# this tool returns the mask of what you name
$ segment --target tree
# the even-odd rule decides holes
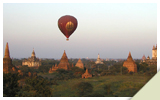
[[[14,58],[12,61],[12,64],[18,66],[16,65],[21,66],[22,64],[22,59],[18,59]]]
[[[129,74],[132,75],[135,73],[132,71],[130,71]]]
[[[55,77],[54,75],[54,79],[59,80],[66,80],[74,78],[73,73],[72,71],[68,71],[63,69],[58,69],[57,69],[55,74],[54,72]]]
[[[42,65],[38,67],[38,71],[44,73],[48,73],[48,72],[52,65]]]
[[[147,69],[150,69],[144,73],[147,75],[152,76],[154,76],[157,72],[157,66],[155,65],[150,65],[152,66],[148,66]]]
[[[128,68],[126,67],[122,67],[122,75],[124,75],[128,74]]]
[[[105,85],[104,88],[106,96],[107,95],[111,95],[109,96],[113,95],[113,93],[111,89],[111,85],[109,84],[110,85]]]
[[[81,82],[79,83],[75,85],[74,84],[74,89],[76,89],[76,94],[79,96],[89,96],[93,91],[93,87],[90,83],[86,82]]]
[[[71,70],[73,73],[74,77],[79,78],[81,78],[81,76],[84,72],[85,74],[85,70],[78,67],[72,67]]]
[[[145,72],[149,70],[148,65],[148,64],[144,62],[138,65],[138,72],[141,72],[139,71],[144,72]]]
[[[33,77],[31,78],[27,78],[25,81],[26,84],[30,86],[26,86],[29,87],[29,90],[24,88],[24,91],[35,92],[36,92],[34,96],[49,97],[50,97],[52,93],[50,88],[51,87],[47,86],[51,84],[50,81],[47,80],[41,77]]]
[[[120,75],[121,73],[121,71],[122,73],[124,68],[122,68],[123,64],[122,62],[119,62],[110,67],[110,72],[115,75],[119,73]]]
[[[23,65],[23,66],[19,68],[23,73],[28,73],[29,72],[29,68],[28,65]]]
[[[5,74],[4,72],[3,77],[3,96],[12,97],[16,96],[17,92],[20,91],[20,87],[18,85],[19,83],[18,82],[19,78],[18,73],[11,73]]]

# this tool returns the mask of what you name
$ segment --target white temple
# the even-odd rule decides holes
[[[103,64],[103,63],[100,58],[99,54],[98,53],[98,57],[96,62],[94,63],[99,64]]]
[[[22,62],[22,67],[24,65],[28,65],[28,67],[34,67],[39,68],[37,67],[41,66],[41,59],[37,58],[36,58],[34,50],[34,47],[31,55],[32,56],[27,59],[24,59]]]

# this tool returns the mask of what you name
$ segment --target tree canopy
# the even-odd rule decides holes
[[[12,97],[16,96],[18,91],[20,90],[20,87],[18,85],[19,83],[18,82],[19,78],[18,73],[11,73],[5,74],[4,72],[3,77],[3,96]]]

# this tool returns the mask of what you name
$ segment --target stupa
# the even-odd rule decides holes
[[[75,66],[80,68],[83,69],[84,69],[84,66],[80,58],[79,59]]]
[[[145,55],[143,55],[142,60],[141,62],[145,62],[146,58]]]
[[[137,72],[137,66],[133,59],[132,58],[131,53],[130,51],[127,59],[123,64],[123,66],[128,68],[128,72],[132,72],[130,71],[134,72]]]
[[[52,68],[49,69],[49,73],[53,73],[54,72],[58,69],[62,69],[69,70],[70,69],[70,65],[68,61],[68,58],[65,52],[65,49],[64,52],[62,56],[59,64],[58,63],[58,67],[56,63],[55,67],[53,64]]]
[[[103,64],[103,63],[100,58],[99,54],[98,53],[98,57],[96,62],[94,63],[99,64]]]
[[[69,65],[68,58],[65,52],[65,49],[61,59],[59,65],[58,63],[58,67],[59,69],[63,69],[68,70],[69,69]]]
[[[3,60],[3,71],[4,73],[8,73],[11,72],[12,73],[17,72],[17,70],[13,64],[12,63],[12,59],[10,58],[10,54],[9,49],[8,42],[6,43],[5,54]]]
[[[87,78],[92,77],[92,74],[89,73],[87,68],[86,71],[83,75],[82,73],[82,78]]]

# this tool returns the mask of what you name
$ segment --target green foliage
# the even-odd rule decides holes
[[[72,66],[71,71],[76,72],[84,73],[85,72],[84,69],[82,69],[78,67],[73,67]]]
[[[12,61],[13,66],[14,65],[18,65],[21,66],[22,64],[22,59],[18,59],[14,58]]]
[[[67,70],[63,69],[57,69],[56,72],[58,72],[60,74],[67,74],[69,72]]]
[[[19,85],[18,87],[18,82],[19,78],[18,73],[12,74],[14,73],[10,73],[6,74],[4,72],[3,77],[3,96],[12,97],[16,96],[17,93],[20,89]]]
[[[121,74],[121,72],[123,72],[123,70],[127,70],[125,68],[122,68],[123,64],[122,62],[120,62],[113,65],[113,66],[110,67],[110,71],[113,75]],[[122,70],[122,69],[124,69]]]
[[[149,71],[148,64],[144,62],[140,64],[139,64],[138,68],[138,72],[142,71],[143,72]]]
[[[155,65],[150,65],[150,67],[147,63],[143,62],[144,63],[137,64],[137,69],[139,74],[143,74],[151,76],[155,75],[157,72],[157,66]]]
[[[39,77],[40,78],[36,77],[31,77],[33,78],[27,78],[25,81],[26,84],[28,84],[24,86],[23,89],[24,91],[31,92],[29,91],[35,92],[35,95],[34,96],[46,97],[51,96],[52,93],[50,87],[47,85],[51,85],[50,81],[47,80],[43,78]]]
[[[105,70],[103,71],[102,71],[100,75],[102,76],[111,75],[111,72],[107,70],[108,71]]]
[[[59,61],[52,59],[43,59],[41,62],[41,66],[39,66],[38,71],[44,73],[48,73],[49,69],[54,65],[59,63]]]
[[[42,65],[50,65],[51,66],[59,63],[59,61],[52,59],[44,59],[41,61]]]
[[[142,87],[151,77],[152,76],[142,75],[135,74],[133,75],[120,75],[114,76],[110,75],[108,76],[94,77],[90,79],[78,79],[76,78],[67,80],[57,80],[58,85],[52,85],[52,87],[53,91],[52,96],[57,97],[78,97],[80,96],[78,92],[77,85],[78,84],[82,82],[87,82],[91,84],[93,88],[92,92],[85,93],[87,94],[82,96],[85,97],[118,97],[130,97],[134,96],[137,91],[142,88]],[[113,94],[108,94],[106,93],[106,89],[104,89],[105,85],[107,85],[110,84],[110,88]],[[79,89],[81,89],[80,87]]]
[[[23,72],[24,76],[28,76],[28,72],[34,73],[35,72],[39,73],[37,72],[39,72],[38,69],[33,68],[31,67],[27,67],[29,66],[25,65],[19,68],[19,69]]]
[[[33,91],[34,90],[31,85],[27,84],[23,86],[23,90],[29,92],[29,91]]]
[[[121,62],[119,62],[115,64],[108,69],[110,70],[101,70],[103,71],[99,74],[102,76],[111,75],[119,75],[117,74],[121,75],[125,75],[128,74],[128,68],[121,66],[124,64]]]
[[[73,73],[72,71],[68,71],[63,69],[57,69],[56,72],[57,72],[54,77],[54,79],[59,80],[66,80],[74,78]]]
[[[126,67],[122,67],[122,74],[124,75],[128,74],[128,68]]]
[[[129,74],[132,75],[135,73],[132,71],[130,71]]]
[[[42,73],[48,73],[49,69],[54,65],[42,65],[38,67],[38,71]]]
[[[89,96],[93,91],[93,87],[90,83],[86,82],[81,82],[77,84],[74,86],[74,89],[78,90],[76,92],[77,95],[78,93],[78,96]]]
[[[54,79],[50,79],[50,85],[58,85],[57,81]]]
[[[124,68],[122,68],[123,63],[121,62],[116,63],[116,61],[104,61],[104,64],[100,64],[94,65],[92,67],[92,74],[95,74],[93,75],[98,76],[99,73],[101,76],[112,75],[122,74],[121,73],[122,70],[122,73],[126,74],[126,69]],[[110,66],[112,67],[107,67]]]
[[[102,76],[111,75],[115,75],[119,74],[124,75],[128,74],[128,68],[120,66],[111,66],[113,67],[109,70],[106,70],[102,71],[100,75]]]
[[[131,96],[135,95],[136,92],[140,90],[138,89],[142,89],[140,88],[145,84],[139,83],[135,83],[131,81],[130,82],[128,81],[119,81],[117,82],[112,82],[112,83],[111,87],[113,91],[114,90],[113,94],[114,96],[123,97],[133,97]]]
[[[85,70],[78,67],[72,67],[71,70],[72,71],[75,78],[81,78],[81,75],[86,72],[85,71]]]
[[[146,72],[145,73],[146,75],[153,76],[157,73],[157,66],[155,65],[151,65],[153,66],[148,66],[148,69],[150,69]]]
[[[28,73],[29,71],[29,67],[26,65],[23,66],[19,68],[22,72]]]
[[[25,91],[21,89],[16,96],[19,97],[35,97],[36,93],[35,95],[35,91]]]
[[[111,89],[111,85],[109,84],[104,86],[105,94],[109,96],[113,96],[113,93]]]

